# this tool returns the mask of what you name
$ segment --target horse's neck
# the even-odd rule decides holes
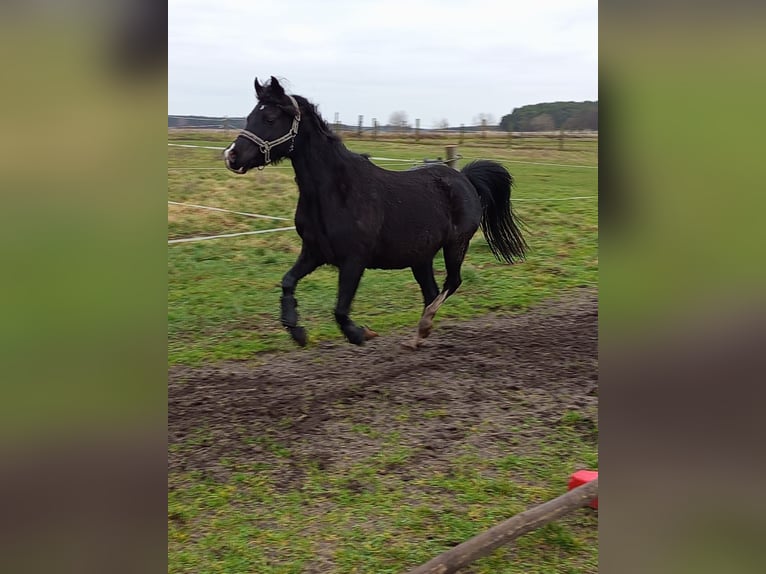
[[[295,219],[297,227],[303,230],[301,235],[305,244],[310,241],[319,251],[327,262],[336,263],[335,252],[328,233],[326,222],[327,215],[338,214],[336,210],[342,202],[339,202],[340,174],[345,171],[342,166],[347,150],[340,142],[327,140],[318,134],[312,133],[310,137],[304,140],[291,158],[300,194]]]
[[[303,149],[297,151],[292,158],[292,162],[300,192],[309,195],[332,192],[337,186],[338,175],[344,170],[339,169],[347,152],[346,148],[339,142],[327,141],[318,134],[311,134],[310,138],[303,142]]]

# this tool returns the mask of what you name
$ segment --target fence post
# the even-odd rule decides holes
[[[563,128],[560,128],[559,133],[559,150],[563,152],[564,146],[564,135]]]
[[[363,116],[364,115],[359,115],[358,118],[358,129],[357,134],[360,138],[362,136]]]
[[[486,140],[487,132],[487,122],[486,118],[482,118],[481,120],[482,134],[482,138]]]
[[[416,117],[415,137],[415,141],[418,142],[419,141],[420,131],[420,119]]]
[[[373,140],[377,140],[378,130],[378,123],[377,118],[373,118],[372,120],[373,126]]]
[[[334,118],[334,125],[335,129],[334,131],[338,134],[340,134],[340,128],[339,113],[335,111]]]
[[[460,126],[460,130],[459,143],[461,144],[463,143],[464,133],[464,124],[461,124]]]
[[[507,145],[509,149],[512,148],[512,132],[509,128],[509,130],[507,133]]]
[[[453,169],[457,170],[457,145],[446,145],[446,164]]]

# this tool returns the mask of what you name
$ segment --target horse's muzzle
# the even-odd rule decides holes
[[[226,168],[235,173],[242,174],[246,173],[246,169],[242,166],[235,168],[236,156],[234,149],[234,144],[232,143],[229,147],[224,150],[223,155]]]

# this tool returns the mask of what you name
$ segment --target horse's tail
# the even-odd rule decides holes
[[[524,259],[528,247],[522,235],[520,228],[523,224],[517,214],[513,213],[510,198],[513,179],[510,173],[499,163],[487,160],[476,160],[467,165],[460,171],[466,176],[477,191],[482,205],[481,229],[493,254],[497,259],[512,263]]]

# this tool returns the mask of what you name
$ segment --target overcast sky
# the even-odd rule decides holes
[[[361,113],[367,126],[374,116],[383,125],[395,110],[405,110],[411,123],[420,118],[422,127],[432,127],[438,119],[448,119],[449,125],[472,124],[479,113],[490,113],[497,122],[515,107],[549,101],[598,100],[598,0],[546,0],[526,1],[476,0],[328,0],[169,0],[169,45],[168,112],[174,114],[246,116],[254,105],[253,77],[264,80],[273,75],[283,80],[289,92],[301,94],[316,104],[326,120],[332,122],[337,111],[342,122],[354,124]]]

